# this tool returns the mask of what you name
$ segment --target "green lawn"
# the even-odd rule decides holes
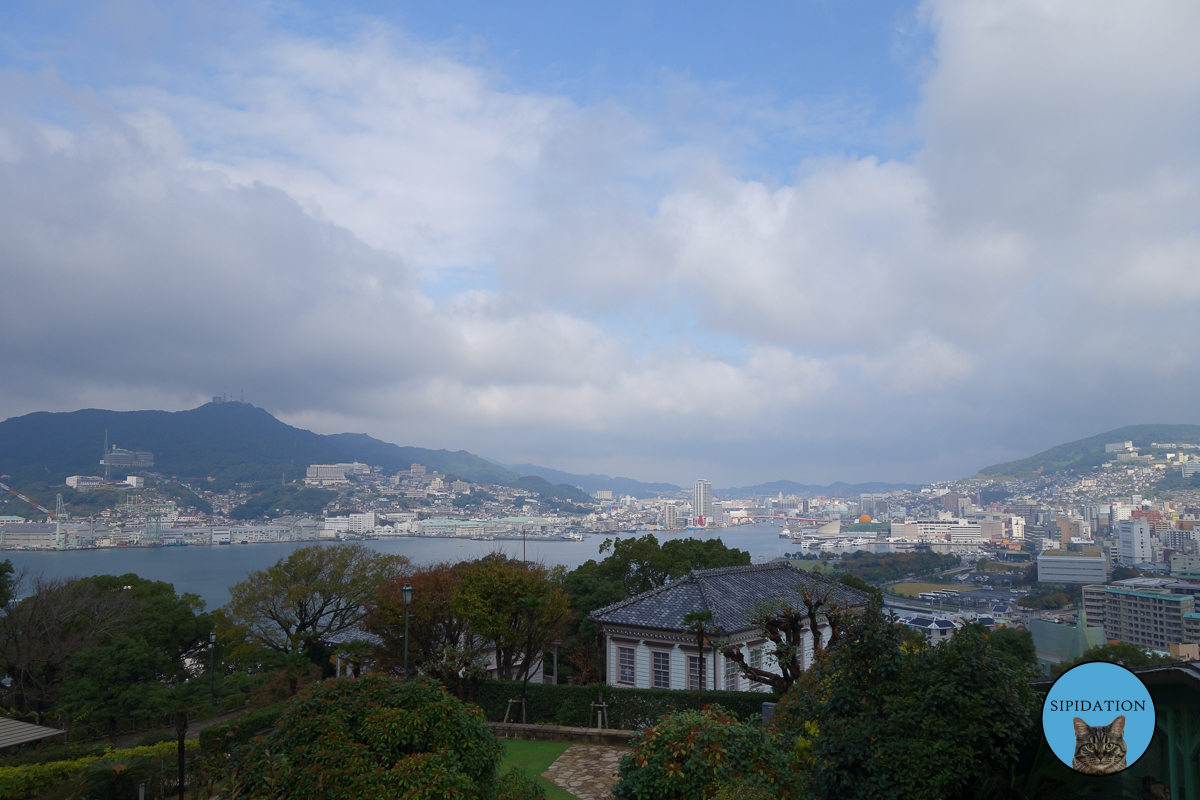
[[[500,767],[502,773],[514,766],[518,767],[530,776],[534,776],[546,792],[549,800],[578,800],[574,796],[540,776],[556,759],[570,747],[570,743],[518,740],[504,740],[506,756]]]

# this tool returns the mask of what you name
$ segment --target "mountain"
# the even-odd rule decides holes
[[[109,443],[125,449],[153,451],[155,460],[154,471],[190,480],[213,478],[212,487],[221,491],[238,482],[303,478],[308,464],[359,461],[394,471],[418,463],[440,472],[479,482],[510,483],[520,475],[465,451],[431,450],[390,444],[362,434],[322,435],[287,425],[262,409],[246,403],[222,402],[179,412],[147,411],[120,412],[92,409],[62,413],[38,412],[0,422],[0,474],[11,476],[13,483],[43,482],[60,484],[68,475],[97,475],[106,435]]]
[[[1106,454],[1103,447],[1108,443],[1133,441],[1135,447],[1146,448],[1153,442],[1200,444],[1200,425],[1182,424],[1145,424],[1127,426],[1073,442],[1056,446],[1024,459],[993,465],[980,470],[977,476],[996,480],[1007,479],[1025,480],[1040,475],[1046,475],[1065,470],[1086,470],[1112,459],[1114,454]]]
[[[614,478],[603,474],[575,474],[531,464],[504,464],[503,466],[521,475],[536,476],[544,479],[552,484],[564,484],[580,488],[591,495],[602,490],[611,490],[615,496],[631,495],[640,498],[653,497],[662,494],[671,494],[682,491],[681,487],[668,483],[648,483],[629,478],[618,477]]]
[[[731,498],[765,495],[776,495],[781,492],[785,495],[795,495],[799,497],[810,497],[819,495],[843,497],[848,497],[864,493],[895,491],[914,491],[922,488],[921,484],[899,484],[876,482],[852,484],[837,482],[825,486],[801,484],[787,479],[752,486],[713,490],[714,494],[722,497]]]
[[[545,499],[572,501],[578,503],[590,503],[594,501],[590,495],[574,486],[567,484],[554,485],[540,476],[530,475],[521,477],[508,483],[511,487],[526,490],[540,495]]]

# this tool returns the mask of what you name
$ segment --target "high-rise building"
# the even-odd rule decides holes
[[[704,479],[697,479],[694,484],[693,505],[693,512],[700,525],[704,525],[711,521],[713,517],[712,483]]]
[[[1152,528],[1148,521],[1144,520],[1128,520],[1120,522],[1117,526],[1117,532],[1119,544],[1118,558],[1121,563],[1127,566],[1131,566],[1138,563],[1146,563],[1152,561],[1151,534]]]
[[[677,530],[679,527],[678,512],[678,507],[672,502],[667,502],[663,507],[663,527],[668,530]]]

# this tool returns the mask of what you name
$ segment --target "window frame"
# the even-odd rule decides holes
[[[737,662],[730,658],[725,658],[724,671],[723,687],[725,691],[739,691],[739,680],[740,676]]]
[[[651,650],[651,687],[671,689],[671,651]],[[659,679],[660,673],[665,674],[665,681],[661,684]],[[660,659],[665,663],[665,667],[660,667]]]
[[[692,690],[697,690],[701,688],[706,688],[707,678],[707,658],[703,654],[699,655],[687,655],[687,668],[688,688]],[[692,666],[699,666],[695,671]]]
[[[617,684],[633,686],[636,685],[636,648],[617,645]],[[625,663],[625,657],[627,653],[629,657],[629,662]],[[626,669],[628,669],[628,681],[626,678]]]

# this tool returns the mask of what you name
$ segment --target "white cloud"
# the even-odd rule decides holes
[[[91,405],[183,407],[226,386],[300,424],[555,466],[681,480],[698,471],[733,484],[783,476],[807,479],[919,479],[968,472],[985,461],[1131,421],[1186,419],[1196,386],[1195,356],[1200,159],[1200,59],[1194,46],[1200,22],[1193,4],[979,2],[926,4],[938,56],[917,114],[926,144],[911,162],[847,155],[807,160],[777,180],[746,178],[732,165],[719,132],[668,143],[663,120],[608,102],[590,107],[508,87],[500,77],[378,28],[344,45],[284,37],[222,61],[215,77],[94,93],[52,85],[81,121],[70,125],[16,110],[0,118],[0,249],[5,255],[0,335],[22,344],[5,354],[0,414]],[[431,271],[476,267],[496,282],[434,299],[419,288]],[[1158,392],[1109,385],[1127,369],[1153,376]],[[791,113],[747,107],[747,130]],[[729,115],[728,87],[715,87],[713,105]],[[688,108],[695,114],[697,86],[687,84]]]

